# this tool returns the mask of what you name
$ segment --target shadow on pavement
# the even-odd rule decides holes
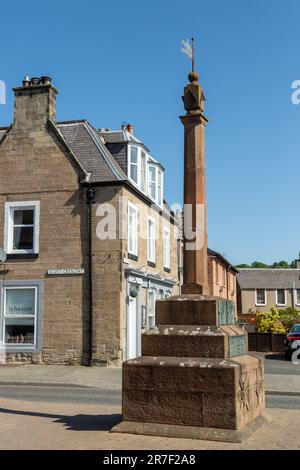
[[[4,413],[8,414],[26,416],[38,417],[47,418],[55,420],[54,422],[61,423],[69,430],[76,431],[108,431],[115,425],[120,422],[122,418],[122,414],[102,415],[87,415],[81,414],[72,416],[68,416],[36,412],[25,411],[15,410],[0,408],[0,413]]]

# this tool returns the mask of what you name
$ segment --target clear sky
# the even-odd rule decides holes
[[[209,245],[235,263],[259,260],[269,263],[280,259],[293,260],[300,250],[299,184],[300,168],[299,150],[300,130],[300,107],[291,103],[291,83],[300,78],[300,56],[299,0],[198,0],[191,2],[172,0],[139,0],[121,1],[83,0],[20,1],[0,2],[0,80],[5,80],[8,90],[7,105],[0,105],[0,126],[8,125],[12,119],[13,107],[12,87],[20,84],[24,75],[35,76],[50,75],[59,91],[57,118],[63,120],[87,118],[95,127],[120,128],[122,121],[134,123],[136,137],[141,138],[166,168],[166,197],[170,203],[182,201],[183,129],[178,117],[183,111],[181,97],[190,67],[189,61],[180,50],[182,38],[194,36],[196,40],[196,66],[207,98],[206,112],[210,122],[206,134],[208,222]]]

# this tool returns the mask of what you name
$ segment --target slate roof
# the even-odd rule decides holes
[[[288,289],[293,287],[293,282],[295,282],[295,288],[300,288],[300,269],[250,269],[240,268],[237,276],[237,280],[242,290],[243,289],[257,289],[255,288],[274,289],[283,288]]]
[[[106,143],[120,143],[133,142],[141,144],[143,143],[139,140],[131,133],[126,130],[120,130],[114,131],[101,129],[100,128],[99,133]]]
[[[74,121],[70,122],[63,122],[55,124],[57,128],[69,147],[85,170],[87,172],[91,174],[90,182],[107,182],[128,180],[127,176],[121,168],[108,150],[95,129],[86,121]]]
[[[236,273],[240,272],[225,258],[218,252],[215,251],[209,248],[208,247],[207,254],[208,252],[208,256],[216,257],[222,264],[226,266],[226,268],[230,270],[235,273]]]

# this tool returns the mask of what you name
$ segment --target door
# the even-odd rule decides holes
[[[134,297],[129,296],[128,304],[127,321],[127,359],[131,359],[137,357],[140,353],[140,345],[141,341],[140,339],[141,333],[141,329],[139,324],[138,305],[138,297]]]

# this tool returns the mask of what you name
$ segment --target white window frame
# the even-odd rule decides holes
[[[300,292],[300,288],[295,288],[294,290],[294,294],[295,304],[296,306],[300,306],[300,302],[297,301],[297,293],[298,289]]]
[[[138,146],[134,145],[129,145],[128,158],[128,175],[131,182],[135,185],[139,187],[140,185],[140,149]],[[136,166],[137,174],[137,181],[134,181],[131,177],[131,165]],[[132,163],[131,158],[131,152],[133,148],[135,148],[137,152],[136,154],[137,156],[137,161],[136,163]]]
[[[259,289],[255,289],[255,302],[256,306],[266,306],[267,304],[267,293],[266,289],[262,289],[258,288]],[[264,291],[265,301],[264,303],[258,303],[257,295],[257,291],[259,290],[263,290]]]
[[[164,227],[163,238],[163,251],[164,261],[163,259],[164,264],[164,268],[169,269],[171,269],[171,242],[170,229],[166,227]],[[168,240],[168,244],[167,245],[166,240]],[[167,234],[167,238],[166,236]]]
[[[134,256],[138,256],[138,207],[129,201],[128,202],[128,254],[130,254]],[[130,220],[130,213],[131,209],[135,214],[135,223],[133,227],[132,228],[132,232],[133,238],[132,236],[133,244],[133,248],[134,249],[130,250],[130,242],[131,236],[130,231],[131,233]]]
[[[148,217],[147,232],[147,254],[148,262],[155,263],[156,257],[156,226],[155,219],[151,217]],[[150,231],[150,226],[152,226],[152,230],[150,234]]]
[[[276,289],[276,306],[286,306],[286,302],[287,298],[286,291],[285,289]],[[284,303],[279,303],[278,298],[278,290],[283,290],[284,292]]]
[[[18,281],[5,281],[0,287],[0,343],[5,352],[39,352],[42,343],[41,339],[42,339],[43,295],[43,282],[32,280],[30,281],[24,280]],[[18,343],[5,343],[5,318],[9,318],[11,316],[6,314],[6,291],[13,289],[35,289],[35,305],[34,328],[34,344]],[[14,315],[13,318],[27,318],[32,316],[24,314],[20,315]]]
[[[4,240],[4,249],[7,254],[39,254],[39,244],[40,222],[40,201],[16,201],[14,202],[9,202],[5,203],[5,217]],[[33,248],[29,250],[13,250],[13,215],[15,210],[34,210],[34,225],[33,236]]]
[[[161,207],[163,206],[164,192],[164,172],[157,162],[155,163],[149,162],[148,167],[148,195],[157,205]],[[155,180],[151,179],[150,174],[150,168],[154,168]],[[150,188],[151,184],[154,184],[155,189],[155,193],[154,197],[151,193],[151,189]],[[159,174],[161,178],[160,186],[159,183]],[[160,201],[159,198],[159,187],[160,189]]]
[[[148,165],[148,159],[147,154],[144,149],[140,149],[140,168],[139,172],[140,176],[140,180],[139,185],[140,189],[143,193],[147,193],[148,177],[148,173],[147,169]],[[144,182],[144,188],[143,185],[143,180]],[[144,162],[144,167],[143,164],[143,160]]]
[[[147,316],[146,329],[149,330],[149,318],[154,318],[154,322],[153,326],[155,326],[155,308],[157,296],[157,293],[155,289],[151,288],[148,290],[147,301]],[[149,315],[150,307],[150,294],[152,295],[153,293],[153,311],[152,315]]]
[[[148,168],[148,195],[153,201],[157,202],[157,192],[158,194],[157,187],[157,165],[149,163]],[[151,185],[154,184],[155,191],[155,195],[153,196],[151,193]],[[151,169],[154,168],[154,173],[155,177],[154,181],[151,177],[151,174],[150,169]]]
[[[157,176],[157,203],[161,208],[163,205],[164,192],[163,194],[164,187],[164,172],[159,168],[158,167]],[[159,175],[161,180],[159,181]],[[160,197],[159,199],[159,195],[160,193]]]

